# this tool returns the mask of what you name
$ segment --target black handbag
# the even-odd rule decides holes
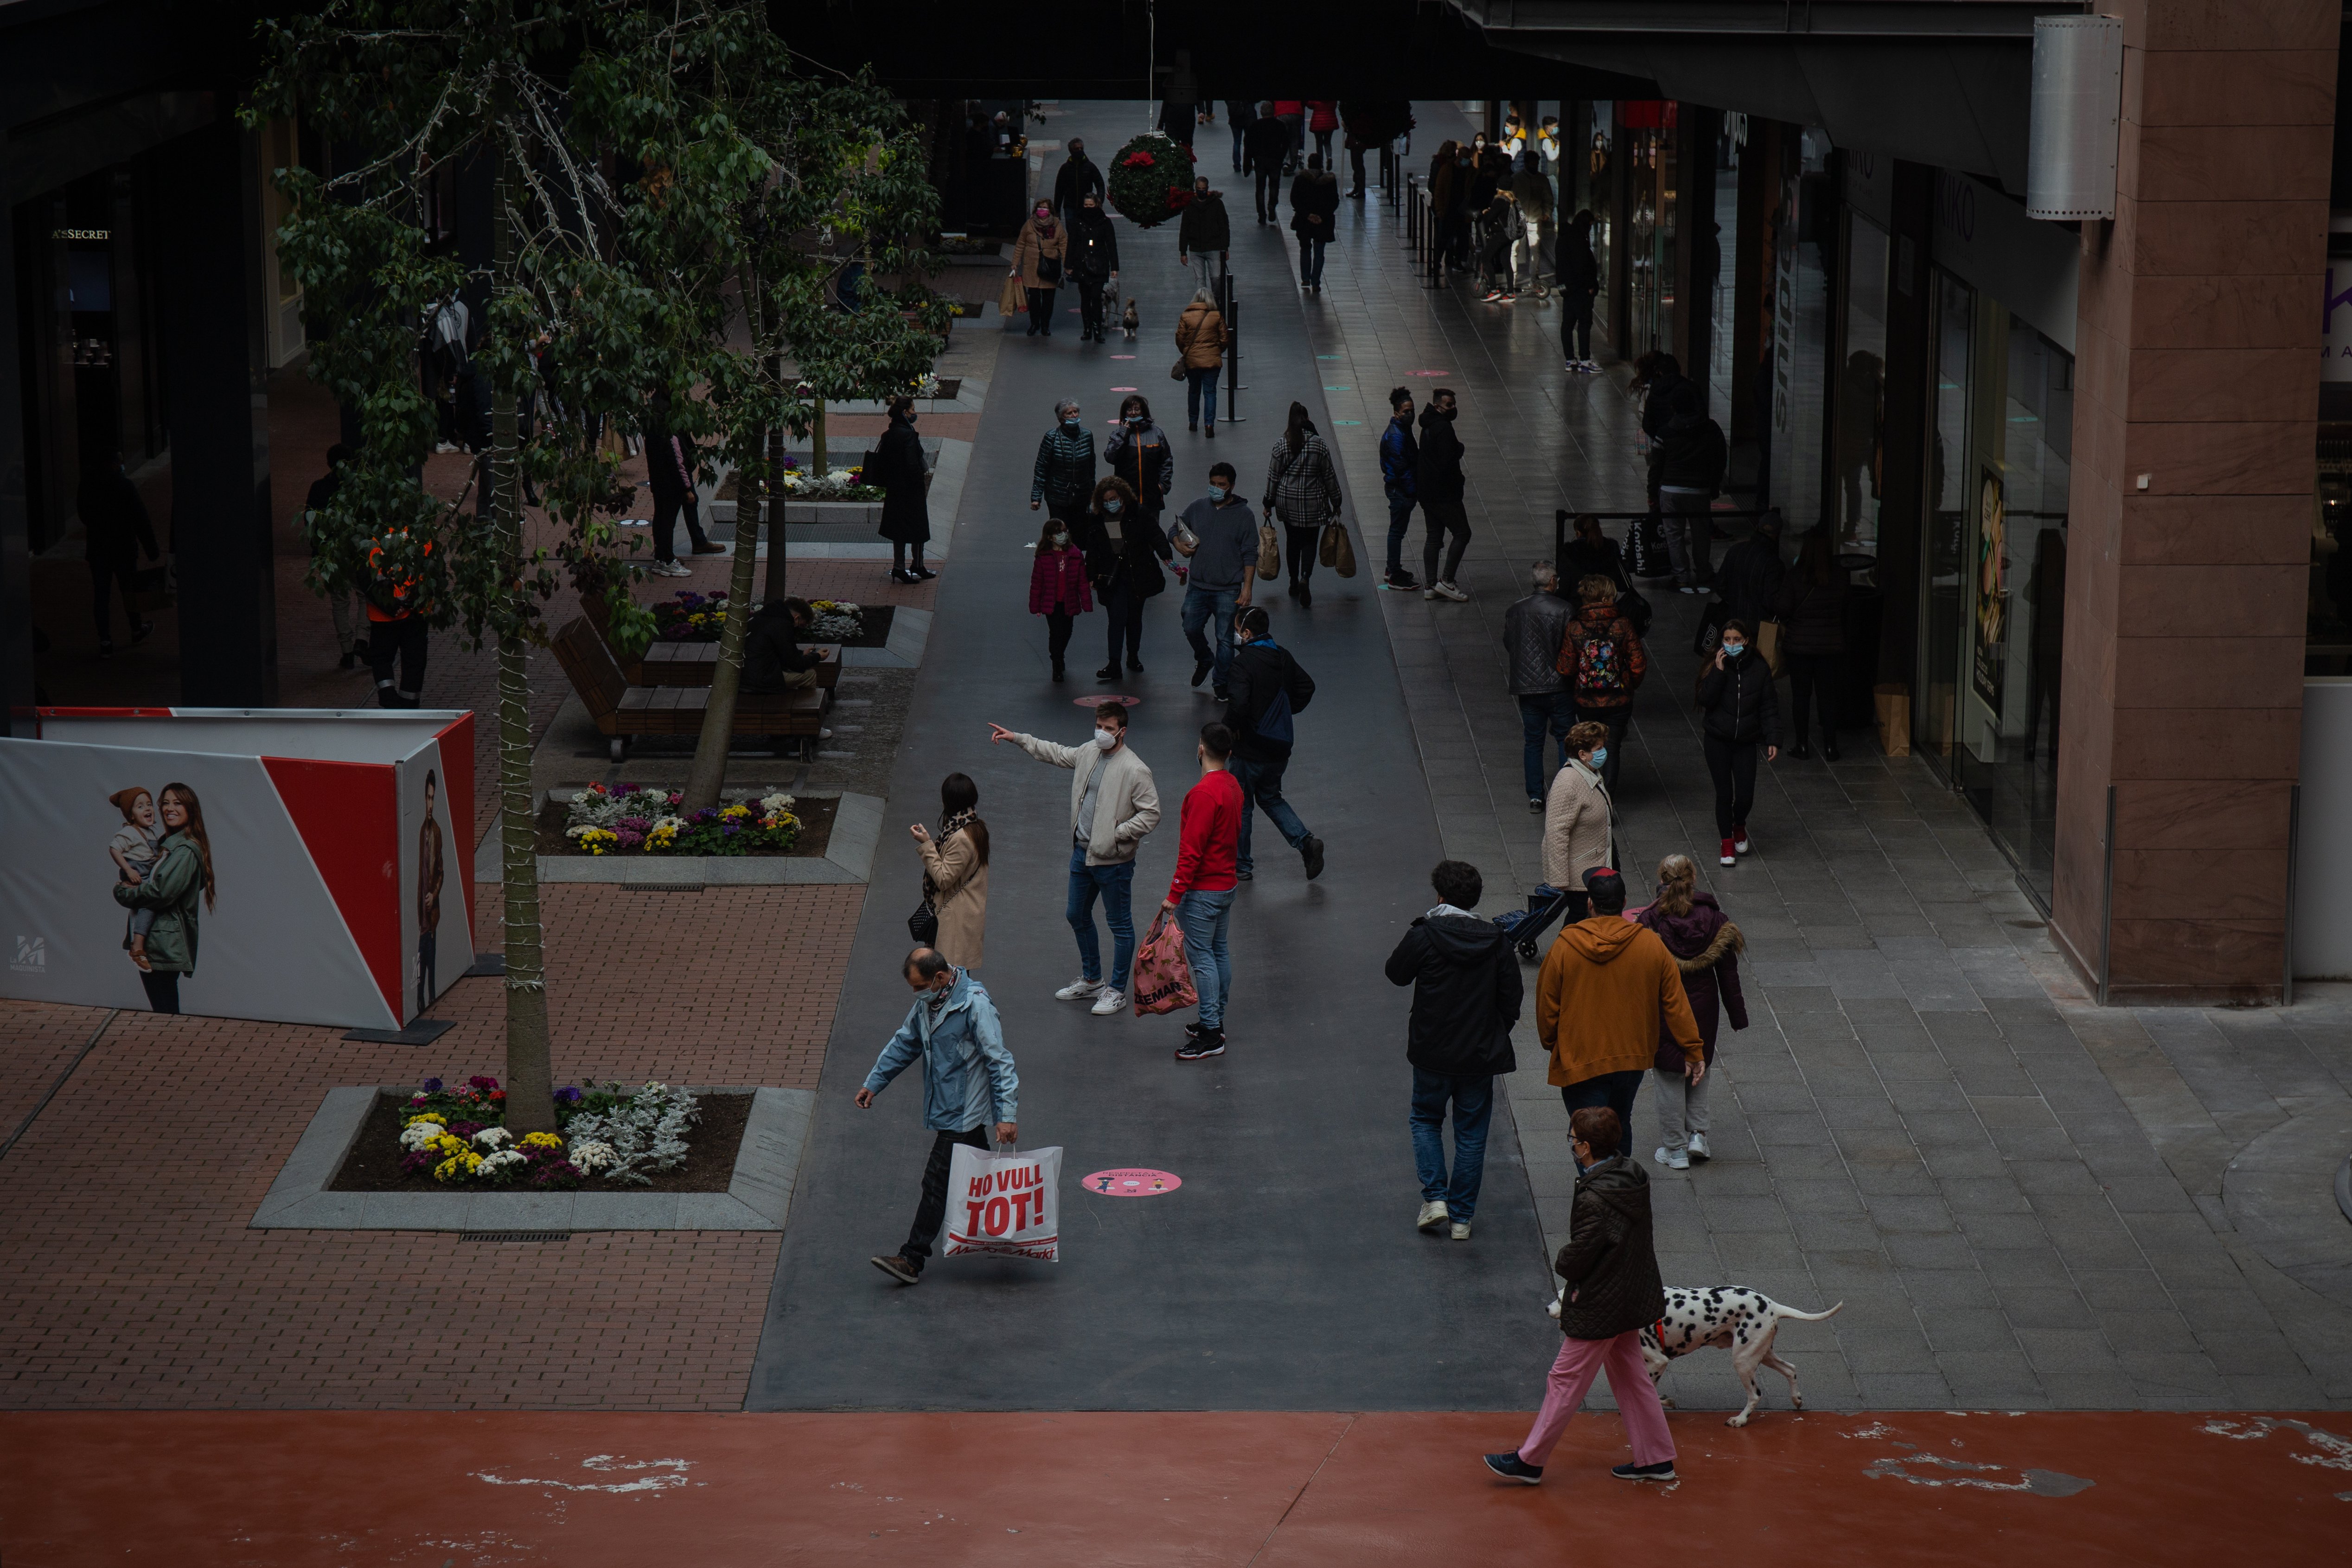
[[[1036,272],[1042,282],[1049,286],[1056,285],[1062,280],[1064,270],[1061,259],[1040,253],[1036,262]]]
[[[908,927],[911,939],[919,945],[929,946],[936,944],[939,932],[939,921],[932,897],[926,895],[919,906],[908,919]]]
[[[1711,658],[1720,644],[1724,626],[1729,617],[1729,607],[1727,601],[1716,596],[1706,605],[1694,639],[1693,652],[1703,658]]]

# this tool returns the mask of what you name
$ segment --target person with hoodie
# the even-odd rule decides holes
[[[1591,339],[1601,283],[1598,259],[1592,248],[1591,236],[1596,221],[1590,209],[1579,209],[1559,241],[1557,279],[1562,298],[1561,347],[1568,372],[1574,374],[1597,374],[1600,368],[1591,356]]]
[[[1063,399],[1055,405],[1055,426],[1041,437],[1033,473],[1032,510],[1044,507],[1076,531],[1076,526],[1093,494],[1096,478],[1097,459],[1095,434],[1083,425],[1079,403],[1073,399]]]
[[[1381,472],[1390,516],[1382,587],[1399,592],[1419,588],[1419,582],[1402,567],[1402,552],[1416,501],[1416,479],[1419,453],[1413,429],[1413,409],[1411,390],[1400,384],[1390,392],[1391,417],[1379,442]]]
[[[1717,595],[1723,600],[1727,616],[1752,626],[1771,616],[1786,574],[1780,552],[1782,521],[1775,510],[1759,518],[1750,537],[1731,546],[1715,571]]]
[[[1228,938],[1231,910],[1237,889],[1236,844],[1247,820],[1247,804],[1230,767],[1234,738],[1226,725],[1213,721],[1202,727],[1196,751],[1202,776],[1186,794],[1180,810],[1180,846],[1176,868],[1160,912],[1176,918],[1195,983],[1199,1015],[1186,1029],[1187,1042],[1173,1053],[1181,1062],[1223,1055],[1228,1043],[1223,1026],[1232,973]]]
[[[1722,866],[1737,865],[1737,857],[1751,850],[1746,818],[1754,803],[1757,753],[1760,745],[1767,762],[1777,760],[1780,734],[1777,692],[1773,674],[1762,655],[1751,648],[1752,626],[1732,619],[1723,626],[1720,644],[1711,662],[1703,668],[1696,695],[1701,713],[1703,753],[1716,791],[1715,810]]]
[[[1466,248],[1470,206],[1470,152],[1463,144],[1450,141],[1442,144],[1432,163],[1429,185],[1434,247],[1448,268],[1456,272],[1464,270],[1464,254]]]
[[[1064,274],[1068,247],[1067,229],[1055,220],[1047,203],[1040,201],[1016,237],[1012,273],[1020,279],[1025,291],[1029,323],[1025,336],[1051,335],[1055,299]]]
[[[1340,515],[1342,501],[1339,481],[1328,449],[1315,428],[1305,406],[1294,400],[1288,411],[1286,435],[1272,447],[1264,493],[1263,510],[1285,525],[1289,596],[1304,607],[1311,606],[1311,581],[1324,523]]]
[[[1498,184],[1480,213],[1479,270],[1489,285],[1484,302],[1511,303],[1516,298],[1511,258],[1516,243],[1522,231],[1511,189],[1507,184]]]
[[[1192,258],[1199,258],[1200,288],[1214,292],[1217,277],[1226,271],[1231,243],[1231,226],[1222,194],[1211,188],[1207,175],[1196,175],[1192,201],[1186,205],[1179,222],[1180,266],[1191,267]]]
[[[1294,718],[1310,704],[1317,687],[1289,652],[1274,643],[1265,609],[1246,605],[1236,614],[1234,628],[1236,646],[1226,685],[1227,725],[1235,738],[1233,769],[1244,802],[1238,837],[1237,869],[1240,879],[1254,879],[1252,843],[1253,807],[1263,810],[1289,846],[1301,853],[1307,880],[1317,879],[1324,868],[1325,844],[1307,828],[1283,795],[1283,780],[1295,743]]]
[[[1274,116],[1272,101],[1259,103],[1258,115],[1244,132],[1244,169],[1254,176],[1254,193],[1258,224],[1262,226],[1276,221],[1279,216],[1280,182],[1290,146],[1289,127]]]
[[[1497,1478],[1528,1485],[1539,1485],[1546,1463],[1601,1370],[1605,1370],[1633,1450],[1632,1461],[1612,1466],[1612,1476],[1633,1481],[1674,1481],[1675,1452],[1661,1399],[1647,1369],[1640,1332],[1663,1318],[1666,1300],[1656,1260],[1647,1174],[1622,1152],[1627,1131],[1622,1118],[1604,1106],[1579,1110],[1570,1116],[1570,1150],[1580,1170],[1571,1204],[1570,1240],[1559,1250],[1553,1268],[1563,1282],[1558,1307],[1564,1344],[1548,1377],[1545,1398],[1529,1433],[1513,1452],[1485,1455],[1485,1464]]]
[[[1618,608],[1618,589],[1610,578],[1597,574],[1582,578],[1577,586],[1580,607],[1561,647],[1559,668],[1572,685],[1577,720],[1605,725],[1609,737],[1601,776],[1612,792],[1615,788],[1634,696],[1647,674],[1647,651],[1635,624]]]
[[[1559,656],[1573,610],[1559,594],[1557,569],[1550,562],[1538,561],[1532,564],[1533,592],[1506,610],[1502,637],[1507,661],[1508,682],[1523,720],[1523,778],[1530,811],[1543,813],[1548,776],[1544,767],[1547,734],[1559,743],[1563,768],[1571,756],[1567,739],[1574,724],[1574,698],[1559,668]]]
[[[1305,168],[1293,182],[1289,197],[1292,212],[1291,227],[1298,237],[1301,288],[1320,294],[1326,246],[1336,232],[1336,217],[1340,203],[1336,176],[1325,170],[1322,156],[1309,154]]]
[[[1483,879],[1475,866],[1448,859],[1433,868],[1430,879],[1440,902],[1412,921],[1387,961],[1384,971],[1391,984],[1413,987],[1406,1050],[1412,1079],[1409,1122],[1422,1200],[1415,1226],[1426,1235],[1449,1226],[1452,1240],[1469,1240],[1480,1186],[1496,1076],[1517,1070],[1510,1034],[1522,1010],[1525,985],[1508,938],[1497,926],[1471,913],[1483,896]],[[1454,1165],[1447,1171],[1443,1129],[1450,1102],[1454,1126]]]
[[[1115,228],[1098,196],[1089,193],[1069,218],[1067,272],[1078,293],[1082,318],[1082,341],[1105,341],[1104,289],[1108,285],[1115,295],[1119,268]]]
[[[1097,674],[1097,682],[1115,682],[1120,678],[1122,655],[1129,673],[1143,672],[1139,654],[1145,604],[1165,590],[1166,581],[1160,563],[1174,560],[1170,544],[1158,524],[1157,514],[1139,505],[1132,487],[1115,476],[1101,479],[1073,531],[1086,556],[1087,577],[1107,615],[1108,662]]]
[[[1414,489],[1424,514],[1424,598],[1465,602],[1469,596],[1455,584],[1455,576],[1471,536],[1465,501],[1465,483],[1461,465],[1465,447],[1453,427],[1459,409],[1452,389],[1441,387],[1433,394],[1430,405],[1422,414]],[[1440,536],[1450,536],[1444,571],[1440,572]]]
[[[1563,925],[1542,963],[1537,988],[1537,1034],[1550,1059],[1548,1082],[1559,1089],[1569,1110],[1605,1105],[1630,1129],[1637,1092],[1656,1061],[1662,1029],[1683,1055],[1685,1077],[1695,1084],[1706,1076],[1704,1048],[1675,957],[1654,931],[1622,918],[1626,903],[1625,881],[1613,868],[1592,868],[1581,876],[1590,911],[1584,919]]]
[[[1728,452],[1720,428],[1708,415],[1697,383],[1684,378],[1674,388],[1659,446],[1658,489],[1669,553],[1680,593],[1697,595],[1709,590],[1713,583],[1711,502],[1722,484]]]
[[[1774,617],[1782,623],[1781,650],[1790,675],[1794,737],[1791,755],[1801,760],[1809,758],[1808,717],[1816,699],[1822,734],[1822,755],[1827,762],[1838,762],[1839,690],[1845,679],[1846,641],[1844,625],[1849,585],[1847,573],[1839,565],[1830,528],[1824,524],[1807,533],[1795,567],[1783,583],[1774,604]]]
[[[1608,867],[1614,861],[1613,802],[1602,774],[1610,736],[1606,726],[1587,721],[1571,726],[1564,742],[1570,759],[1553,777],[1545,801],[1541,859],[1544,884],[1561,889],[1569,898],[1567,918],[1570,922],[1586,918],[1583,876],[1587,870]]]
[[[1676,853],[1659,862],[1657,894],[1653,903],[1632,918],[1656,933],[1675,959],[1704,1047],[1704,1060],[1713,1068],[1719,1020],[1727,1015],[1735,1032],[1749,1025],[1737,968],[1745,938],[1709,893],[1696,890],[1696,869],[1691,858]],[[1662,1030],[1655,1064],[1662,1142],[1654,1157],[1668,1169],[1682,1170],[1709,1158],[1706,1079],[1688,1079],[1676,1042]]]
[[[1083,139],[1073,136],[1067,143],[1066,163],[1056,171],[1051,211],[1065,224],[1075,224],[1076,216],[1086,196],[1092,195],[1098,202],[1107,196],[1107,184],[1101,169],[1091,162],[1087,153]]]
[[[1223,353],[1229,335],[1223,315],[1218,310],[1207,287],[1198,289],[1179,317],[1174,334],[1187,384],[1188,431],[1200,432],[1205,418],[1207,438],[1215,438],[1217,384],[1223,364]]]
[[[960,1144],[986,1151],[991,1121],[997,1143],[1012,1144],[1017,1140],[1017,1070],[991,998],[983,985],[933,948],[919,945],[908,953],[901,973],[917,995],[903,1023],[884,1047],[854,1100],[862,1110],[908,1066],[920,1059],[924,1089],[924,1127],[934,1134],[913,1225],[898,1253],[870,1258],[871,1263],[902,1285],[917,1285],[946,1215],[949,1177],[954,1148]]]

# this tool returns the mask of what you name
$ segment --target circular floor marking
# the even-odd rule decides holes
[[[1114,386],[1108,389],[1115,393],[1133,393],[1139,391],[1139,387],[1131,386]]]
[[[1158,1170],[1120,1168],[1097,1172],[1082,1178],[1084,1190],[1102,1195],[1133,1197],[1159,1195],[1181,1187],[1182,1180],[1171,1173]]]
[[[1339,419],[1332,422],[1337,426],[1360,426],[1362,422],[1358,420],[1349,419]]]
[[[1328,392],[1344,391],[1353,389],[1348,385],[1326,384],[1322,389]]]
[[[1414,370],[1404,373],[1409,375],[1420,377],[1441,377],[1454,374],[1449,371],[1436,370]]]
[[[1131,354],[1114,354],[1108,357],[1114,360],[1133,360],[1138,356]]]
[[[1316,356],[1318,361],[1336,361],[1342,357],[1337,354],[1322,354]]]
[[[1073,699],[1074,705],[1091,709],[1103,702],[1115,702],[1129,708],[1140,705],[1141,699],[1125,694],[1103,693],[1097,695]]]

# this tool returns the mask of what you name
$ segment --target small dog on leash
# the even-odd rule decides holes
[[[1665,1313],[1659,1321],[1640,1331],[1640,1344],[1654,1386],[1674,1360],[1702,1348],[1725,1348],[1732,1351],[1736,1373],[1747,1394],[1747,1405],[1725,1423],[1734,1428],[1745,1426],[1762,1398],[1756,1380],[1759,1367],[1769,1366],[1789,1379],[1792,1406],[1803,1409],[1795,1366],[1775,1353],[1773,1343],[1781,1321],[1820,1321],[1842,1310],[1842,1301],[1821,1312],[1806,1312],[1778,1303],[1760,1292],[1744,1288],[1666,1288]],[[1557,1320],[1561,1301],[1556,1296],[1547,1310]],[[1668,1407],[1675,1402],[1661,1396]]]
[[[1125,341],[1132,342],[1136,339],[1139,329],[1139,319],[1135,299],[1130,297],[1128,300],[1120,321]]]

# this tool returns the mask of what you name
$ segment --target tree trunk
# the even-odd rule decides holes
[[[507,1019],[506,1128],[518,1136],[532,1131],[555,1131],[535,837],[526,645],[518,627],[509,626],[498,638],[500,826],[504,908]],[[479,504],[491,507],[490,523],[507,581],[520,579],[522,524],[516,395],[510,387],[495,387],[492,454]],[[516,258],[509,205],[511,153],[502,155],[494,200],[494,288],[512,288]]]
[[[821,481],[829,471],[827,454],[826,422],[826,405],[823,395],[814,398],[814,416],[812,427],[813,452],[812,457],[813,477]]]
[[[683,815],[719,805],[743,669],[745,634],[754,580],[760,517],[745,485],[738,481],[736,531],[719,661],[713,672],[695,757],[683,795]],[[762,326],[755,280],[747,270],[740,282],[755,342]],[[780,542],[772,541],[771,585],[774,581],[774,555],[781,552]]]

